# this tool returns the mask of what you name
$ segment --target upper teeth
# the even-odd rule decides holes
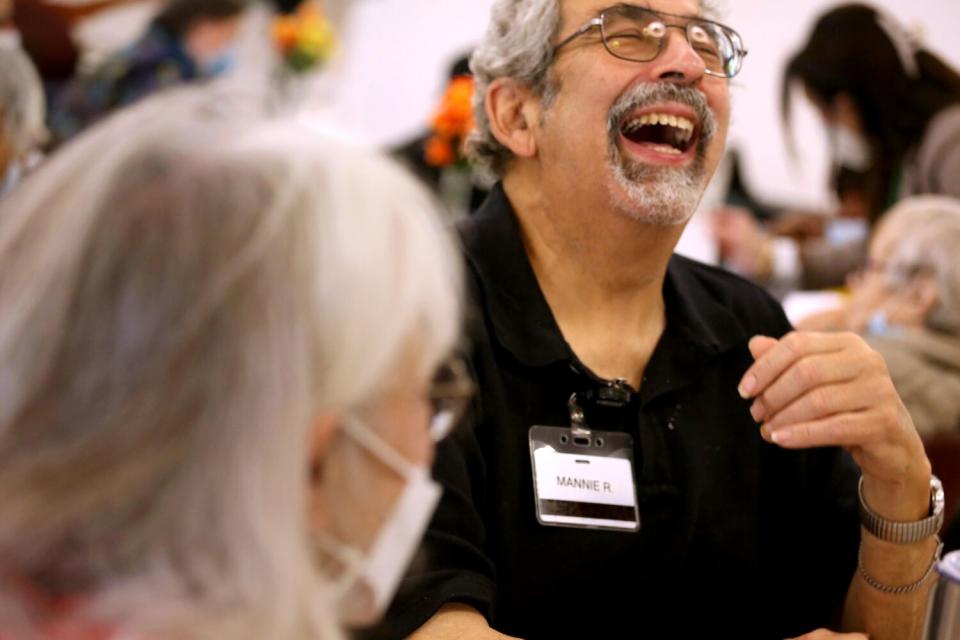
[[[627,130],[634,130],[642,126],[649,125],[654,125],[669,126],[680,129],[686,132],[688,136],[692,135],[694,128],[694,123],[685,117],[659,113],[652,113],[643,115],[627,124]]]

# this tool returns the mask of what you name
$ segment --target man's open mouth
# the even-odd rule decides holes
[[[659,112],[654,112],[630,117],[622,124],[620,132],[628,140],[636,144],[651,145],[656,151],[672,155],[683,155],[696,143],[697,127],[693,121],[687,117]]]

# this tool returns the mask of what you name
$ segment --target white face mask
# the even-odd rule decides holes
[[[346,433],[373,455],[395,470],[406,479],[405,487],[376,536],[373,544],[366,554],[327,536],[318,537],[317,545],[343,564],[344,569],[337,581],[339,596],[338,612],[343,623],[352,626],[366,626],[378,620],[391,601],[404,572],[418,547],[441,496],[441,487],[433,481],[427,468],[410,463],[361,422],[347,419],[344,423]]]
[[[844,166],[856,171],[865,171],[871,167],[873,163],[872,151],[870,145],[864,137],[844,126],[829,125],[829,132],[833,161],[838,166]]]
[[[197,67],[201,75],[206,78],[215,78],[224,75],[233,69],[235,65],[237,55],[234,47],[230,46],[206,58],[197,61]]]
[[[870,336],[883,337],[893,337],[902,334],[903,328],[896,325],[891,324],[886,309],[878,309],[872,313],[868,320],[864,331]]]
[[[856,242],[865,241],[869,235],[869,225],[868,221],[862,218],[845,218],[839,217],[827,221],[824,232],[824,236],[828,243],[835,246],[847,245]]]

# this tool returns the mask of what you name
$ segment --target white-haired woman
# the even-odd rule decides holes
[[[960,433],[960,254],[960,200],[942,196],[918,196],[904,200],[885,214],[872,239],[867,268],[853,283],[853,295],[845,308],[817,316],[800,323],[804,329],[849,330],[864,333],[871,344],[886,359],[892,378],[920,433],[926,436],[947,432]]]
[[[150,101],[99,126],[64,149],[0,206],[0,560],[0,639],[176,638],[267,639],[338,637],[344,624],[370,621],[384,607],[431,513],[439,492],[426,471],[432,458],[435,408],[451,409],[466,388],[450,377],[439,387],[435,374],[459,333],[460,272],[456,251],[422,189],[385,159],[233,110],[220,98],[190,91]]]

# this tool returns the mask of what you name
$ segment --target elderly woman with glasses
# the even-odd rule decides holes
[[[799,324],[810,329],[855,331],[868,335],[868,340],[885,358],[896,386],[921,434],[960,433],[960,258],[956,252],[960,242],[960,200],[942,196],[918,196],[904,200],[885,214],[871,240],[867,266],[852,281],[852,296],[844,308],[806,319]]]
[[[440,495],[429,475],[435,440],[447,433],[470,390],[458,367],[439,367],[455,344],[459,328],[460,271],[454,245],[434,214],[434,203],[411,179],[384,159],[231,105],[233,96],[186,91],[146,102],[79,137],[0,206],[0,577],[0,636],[3,640],[142,638],[276,639],[339,638],[346,626],[372,622],[386,606]]]

